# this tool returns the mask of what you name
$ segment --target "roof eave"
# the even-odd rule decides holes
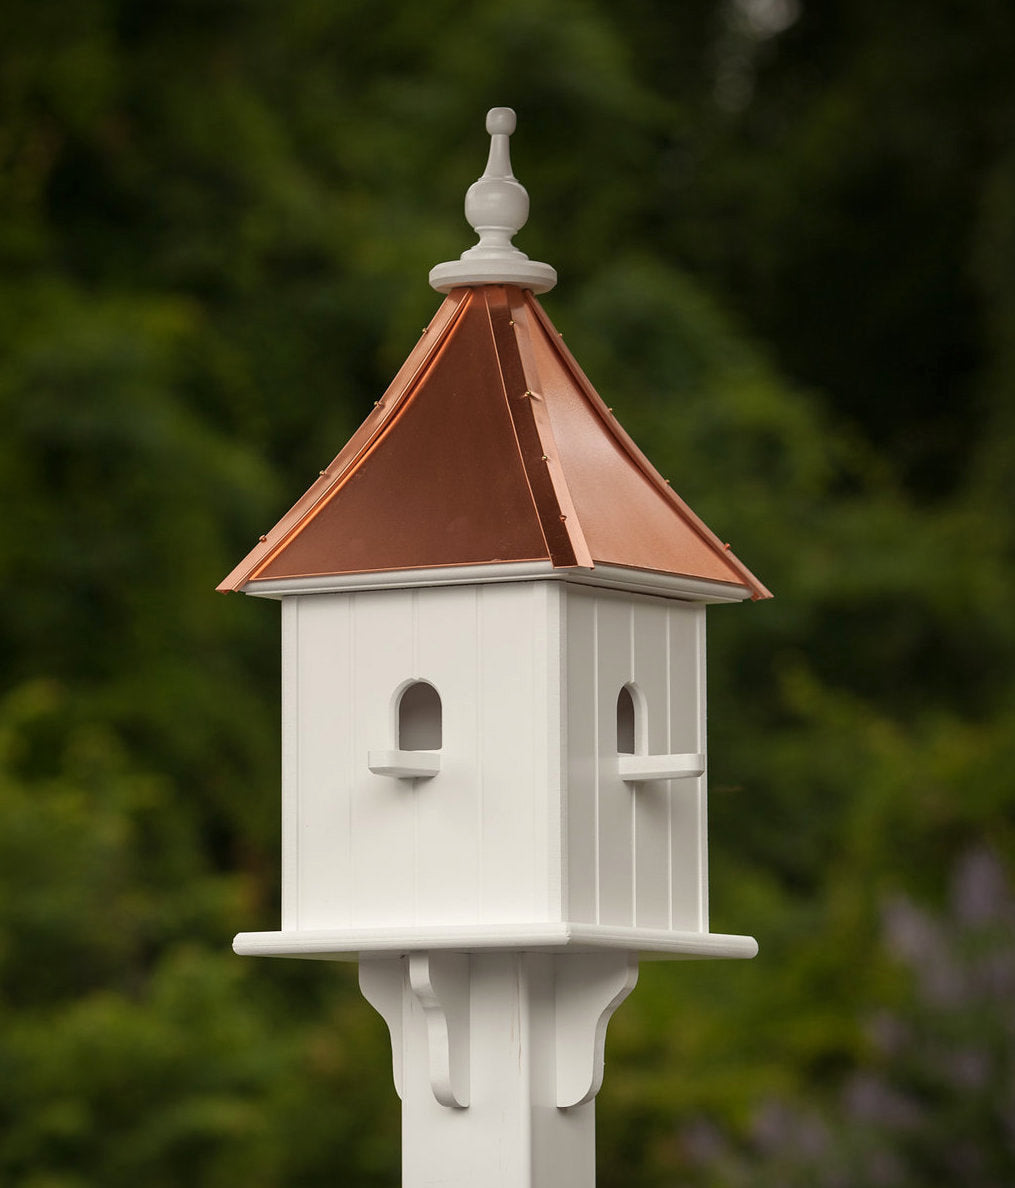
[[[755,596],[748,586],[695,577],[600,563],[592,567],[554,567],[549,560],[482,564],[340,574],[322,574],[291,578],[250,580],[241,587],[242,592],[252,596],[276,599],[289,596],[404,588],[422,588],[449,585],[470,585],[540,581],[554,581],[664,597],[684,601],[715,604],[745,601]]]

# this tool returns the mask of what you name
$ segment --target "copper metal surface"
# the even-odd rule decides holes
[[[525,292],[525,305],[531,313],[530,339],[537,369],[543,378],[547,408],[570,488],[594,561],[746,585],[755,599],[772,597],[769,591],[668,485],[629,436],[594,389],[535,297]]]
[[[530,489],[551,561],[555,567],[592,566],[592,559],[585,547],[575,515],[567,516],[572,510],[554,444],[540,428],[535,411],[542,405],[536,378],[526,372],[518,345],[524,335],[514,320],[506,286],[487,286],[482,292],[487,305],[508,408],[511,414],[518,448],[524,461]],[[565,497],[561,501],[561,488]]]
[[[747,586],[757,599],[769,593],[670,489],[627,436],[590,385],[531,293],[512,286],[490,285],[452,291],[374,411],[317,482],[218,588],[239,590],[249,581],[528,560],[550,560],[555,567],[590,567],[599,562]]]
[[[353,436],[310,488],[216,588],[222,592],[241,589],[254,573],[278,553],[302,522],[311,518],[317,508],[356,462],[374,436],[392,415],[429,363],[447,331],[458,315],[467,290],[459,290],[448,295],[380,400]]]

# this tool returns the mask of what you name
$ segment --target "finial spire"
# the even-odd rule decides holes
[[[491,137],[489,156],[484,174],[468,188],[465,200],[465,216],[479,237],[479,242],[464,252],[458,260],[439,264],[431,270],[429,280],[432,287],[442,293],[461,286],[504,283],[517,285],[541,294],[556,285],[556,271],[548,264],[530,260],[527,255],[510,242],[527,220],[529,209],[528,193],[512,174],[509,139],[516,126],[516,115],[512,108],[491,108],[486,117],[486,129]]]

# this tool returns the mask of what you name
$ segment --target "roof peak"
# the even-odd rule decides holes
[[[513,284],[538,294],[553,289],[557,279],[556,270],[548,264],[532,260],[510,241],[528,220],[529,198],[526,190],[514,176],[511,168],[509,139],[516,127],[516,114],[510,107],[491,108],[486,117],[486,129],[492,138],[485,173],[467,189],[464,215],[479,237],[479,242],[464,252],[458,260],[440,263],[431,270],[428,281],[436,291],[446,293],[457,287],[487,284]]]

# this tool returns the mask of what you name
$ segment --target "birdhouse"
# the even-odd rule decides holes
[[[752,939],[708,932],[705,698],[705,610],[707,605],[769,596],[765,588],[662,479],[594,389],[535,297],[555,284],[554,269],[529,259],[510,242],[527,217],[528,195],[512,175],[508,152],[514,113],[498,108],[488,118],[491,146],[487,170],[468,192],[465,211],[481,240],[458,260],[433,268],[430,283],[447,296],[393,381],[349,443],[219,588],[281,600],[283,647],[283,874],[281,931],[237,936],[237,952],[321,956],[455,944],[497,947],[620,946],[663,954],[753,955]]]
[[[553,267],[527,258],[511,241],[528,217],[528,199],[508,161],[515,113],[502,107],[489,113],[490,161],[466,197],[466,215],[480,237],[476,245],[429,274],[445,301],[350,443],[219,587],[281,601],[283,654],[282,921],[278,931],[240,933],[233,946],[241,954],[359,961],[360,987],[391,1030],[394,1081],[402,1098],[405,1187],[586,1188],[594,1182],[594,1099],[602,1080],[605,1024],[636,982],[639,955],[751,957],[753,938],[709,932],[706,822],[705,607],[767,596],[767,590],[661,478],[598,395],[536,299],[557,281]]]

